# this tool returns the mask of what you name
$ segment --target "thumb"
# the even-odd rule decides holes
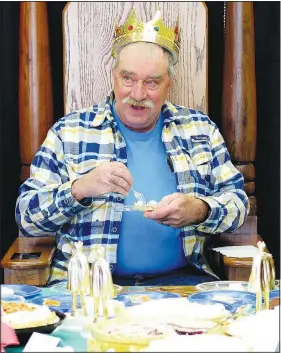
[[[172,194],[171,194],[164,196],[158,204],[158,206],[166,206],[168,205],[173,201],[178,198],[183,194],[179,193],[174,193]]]

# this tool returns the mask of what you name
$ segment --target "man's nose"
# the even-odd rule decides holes
[[[132,89],[131,94],[132,98],[133,98],[138,101],[140,101],[146,99],[147,95],[146,87],[144,86],[142,81],[136,81]]]

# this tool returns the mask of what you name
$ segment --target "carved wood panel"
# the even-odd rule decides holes
[[[64,61],[64,94],[65,113],[88,107],[103,100],[112,88],[112,69],[114,61],[111,55],[111,48],[116,18],[123,24],[126,20],[132,7],[136,9],[136,14],[141,20],[146,22],[152,19],[158,8],[162,12],[163,20],[166,26],[174,26],[179,15],[181,42],[179,61],[176,68],[175,82],[169,100],[174,103],[200,109],[207,113],[207,42],[207,14],[205,4],[201,2],[70,2],[63,11]]]

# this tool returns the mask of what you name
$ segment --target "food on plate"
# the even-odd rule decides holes
[[[154,210],[156,205],[157,205],[157,202],[154,200],[152,200],[150,201],[145,204],[141,201],[138,201],[134,203],[134,206],[135,210],[146,211],[150,211]]]
[[[26,303],[8,302],[1,302],[1,321],[16,329],[18,329],[34,327],[43,326],[54,323],[59,321],[59,319],[56,315],[56,313],[52,311],[46,306],[40,306],[33,304]]]
[[[129,298],[131,302],[131,303],[135,304],[139,304],[144,302],[151,301],[151,298],[149,296],[145,295],[130,295]]]
[[[9,302],[3,302],[2,304],[3,314],[9,314],[14,313],[20,311],[34,311],[35,309],[35,307],[31,305],[25,303]]]
[[[269,304],[269,308],[271,309],[275,308],[275,307],[280,305],[280,299],[279,297],[275,297],[277,298],[272,298],[274,299],[270,300]]]
[[[61,304],[61,302],[57,300],[49,299],[44,299],[43,301],[43,305],[51,306],[55,307],[59,307]]]
[[[153,322],[157,321],[157,323],[173,329],[177,335],[190,335],[201,334],[205,332],[209,329],[217,325],[217,323],[226,318],[230,315],[230,311],[226,310],[224,305],[219,303],[213,304],[203,304],[194,302],[190,302],[185,298],[171,298],[167,299],[161,299],[154,301],[143,303],[137,306],[131,307],[125,309],[125,316],[135,319],[144,320],[147,322]]]
[[[190,302],[185,298],[167,298],[154,301],[147,302],[137,306],[129,307],[126,310],[126,314],[130,316],[139,317],[144,317],[148,318],[152,317],[163,318],[178,316],[179,317],[198,320],[200,319],[205,320],[210,320],[214,321],[219,320],[225,318],[230,315],[230,312],[226,309],[224,305],[219,303],[211,304],[203,304],[195,302]]]
[[[153,340],[161,339],[170,335],[174,335],[176,334],[174,330],[168,326],[160,324],[157,320],[146,320],[130,318],[115,318],[111,319],[108,319],[104,321],[95,323],[87,326],[87,328],[92,334],[95,339],[102,342],[113,343],[118,344],[129,345],[146,346]]]
[[[240,339],[222,335],[214,334],[207,334],[199,336],[178,336],[168,337],[161,340],[151,342],[148,347],[143,351],[147,352],[244,352],[251,351],[251,346]]]
[[[122,317],[110,319],[87,325],[86,329],[91,332],[92,338],[90,343],[92,351],[106,351],[113,348],[116,352],[127,351],[143,351],[151,342],[173,336],[194,335],[200,335],[216,325],[219,322],[230,315],[223,304],[205,304],[191,303],[185,298],[171,298],[167,299],[160,299],[156,301],[149,301],[136,306],[126,308]]]
[[[241,317],[230,323],[226,328],[226,334],[235,337],[239,338],[253,346],[253,351],[258,352],[272,352],[276,351],[276,348],[279,341],[280,329],[280,318],[279,307],[275,307],[274,309],[270,310],[262,310],[254,314],[245,317]]]

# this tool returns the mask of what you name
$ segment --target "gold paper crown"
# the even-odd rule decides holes
[[[161,14],[160,10],[157,11],[154,17],[150,22],[144,23],[137,19],[135,14],[135,10],[132,9],[127,20],[124,24],[119,26],[115,25],[114,40],[112,50],[112,56],[115,58],[118,50],[128,44],[139,42],[148,42],[157,44],[166,49],[172,54],[174,64],[178,61],[179,46],[179,36],[178,19],[175,26],[171,28],[165,26],[161,18]]]

